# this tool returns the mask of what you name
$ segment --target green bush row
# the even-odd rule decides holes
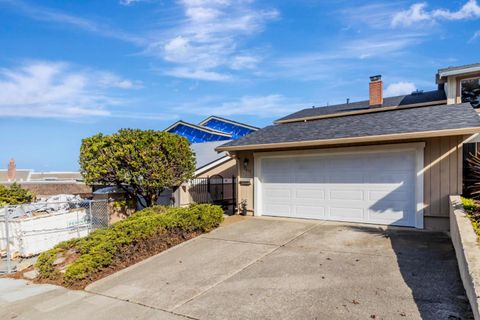
[[[153,236],[173,230],[180,230],[186,232],[206,232],[210,231],[219,225],[223,219],[223,210],[218,206],[203,204],[182,208],[170,208],[159,206],[147,208],[134,214],[128,218],[103,229],[99,229],[82,238],[74,239],[60,243],[52,249],[41,254],[36,263],[40,278],[56,280],[61,276],[60,271],[55,268],[54,263],[59,256],[77,255],[76,259],[64,269],[63,282],[67,285],[71,285],[76,282],[87,278],[95,272],[111,265],[116,255],[126,248],[140,241],[146,241]]]

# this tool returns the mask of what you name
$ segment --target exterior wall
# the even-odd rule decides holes
[[[38,197],[42,197],[61,194],[69,194],[80,195],[83,197],[88,197],[92,196],[92,188],[83,183],[73,182],[18,182],[22,187],[34,193]],[[3,185],[10,185],[13,183],[3,183]]]
[[[424,195],[425,209],[424,207],[425,228],[433,230],[448,230],[449,226],[449,195],[462,193],[463,160],[462,162],[463,152],[462,146],[467,137],[461,136],[452,136],[448,137],[432,138],[427,140],[425,150],[424,159],[425,163],[424,180]]]
[[[480,77],[480,73],[476,72],[478,73],[471,73],[459,76],[449,76],[447,80],[446,95],[447,93],[447,104],[454,104],[461,103],[461,99],[460,84],[461,80],[467,79],[469,78]]]
[[[209,170],[198,175],[197,178],[204,178],[211,177],[215,175],[219,175],[226,179],[231,179],[234,175],[236,178],[237,174],[236,159],[233,158]],[[185,182],[174,192],[173,196],[175,199],[175,206],[185,207],[189,205],[194,202],[191,195],[188,191],[189,187]],[[225,194],[226,199],[227,198],[232,195]]]
[[[238,200],[237,208],[242,209],[242,202],[245,201],[246,203],[247,214],[253,215],[254,211],[254,186],[253,182],[254,176],[254,161],[253,152],[245,151],[236,154],[237,160],[237,170],[238,174],[237,183],[237,202]]]
[[[425,142],[424,157],[424,225],[425,229],[436,230],[448,230],[449,226],[449,195],[462,193],[462,146],[467,140],[468,136],[451,136],[445,137],[407,140],[388,142],[388,144],[412,142]],[[242,151],[235,154],[238,160],[238,179],[239,183],[237,184],[239,208],[242,200],[246,200],[248,212],[253,215],[254,202],[254,187],[253,183],[254,169],[253,151]],[[359,144],[342,146],[345,147],[367,145],[379,145],[383,143],[376,143],[374,144]],[[241,181],[245,178],[251,179],[251,184],[242,185]],[[248,159],[248,166],[244,167],[245,159]],[[337,147],[343,147],[341,146],[331,146],[328,148]]]
[[[232,158],[232,159],[229,160],[207,171],[202,173],[197,176],[199,178],[203,178],[210,177],[214,175],[220,175],[224,178],[231,178],[232,176],[236,176],[237,171],[236,168],[236,160]]]

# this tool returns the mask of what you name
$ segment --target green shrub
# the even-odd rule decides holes
[[[466,212],[469,213],[473,212],[476,206],[475,201],[472,199],[461,197],[462,204]]]
[[[9,205],[14,205],[32,202],[35,198],[34,194],[28,190],[24,189],[19,185],[15,183],[11,184],[13,185],[9,186],[0,185],[0,206]]]
[[[210,231],[219,225],[223,219],[223,211],[220,207],[206,204],[191,205],[187,208],[169,208],[160,206],[150,207],[134,214],[130,217],[118,222],[107,228],[95,230],[84,238],[73,239],[59,244],[52,249],[41,254],[36,264],[40,277],[44,279],[52,279],[61,275],[52,264],[60,253],[74,253],[79,256],[72,263],[67,266],[63,275],[63,282],[67,285],[72,285],[76,282],[86,279],[95,273],[111,265],[114,261],[115,257],[125,249],[142,241],[147,241],[156,235],[165,234],[171,231],[194,232],[206,232]]]
[[[480,238],[480,213],[478,207],[478,206],[475,201],[475,200],[467,198],[462,197],[461,199],[463,207],[467,214],[478,237],[479,236]]]

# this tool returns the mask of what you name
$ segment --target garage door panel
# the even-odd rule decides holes
[[[414,181],[413,181],[411,172],[380,172],[374,173],[372,172],[366,176],[365,182],[375,184],[395,184],[402,185],[406,184],[409,185],[413,185]]]
[[[363,200],[364,198],[364,192],[360,190],[331,190],[330,193],[330,199],[333,200],[341,200],[345,201],[354,200]]]
[[[315,184],[328,183],[329,179],[328,175],[320,174],[317,172],[305,173],[301,172],[303,173],[298,173],[294,175],[293,180],[294,183],[303,184],[310,184],[314,183]]]
[[[415,221],[416,151],[402,151],[329,155],[315,154],[317,155],[263,158],[260,162],[261,170],[260,179],[261,210],[264,215],[285,216],[304,218],[376,223],[413,226]]]
[[[344,206],[340,206],[338,207],[330,207],[329,214],[329,218],[334,219],[332,220],[351,221],[363,221],[364,215],[364,210],[359,208],[351,208]]]
[[[343,155],[341,156],[330,156],[328,160],[330,160],[328,164],[331,170],[357,170],[362,169],[365,165],[365,157],[362,155]]]
[[[286,201],[290,201],[291,197],[291,192],[290,188],[286,185],[283,189],[280,185],[279,187],[265,189],[265,195],[266,199],[279,200],[285,199]]]
[[[414,164],[414,160],[410,154],[401,152],[393,152],[389,154],[385,153],[381,154],[376,154],[375,157],[370,157],[369,164],[371,167],[375,167],[381,169],[385,168],[386,164],[390,168],[400,171],[409,171]]]
[[[287,204],[281,205],[283,204],[266,204],[265,207],[265,211],[269,213],[267,215],[277,216],[292,217],[293,215],[291,205]]]
[[[303,201],[306,200],[311,199],[316,201],[325,199],[325,193],[323,189],[314,189],[310,188],[298,187],[295,191],[295,198]]]
[[[332,171],[329,177],[329,183],[346,184],[362,184],[366,181],[365,180],[363,172],[355,171],[350,171],[341,170],[337,171]]]
[[[274,174],[270,174],[266,175],[261,179],[263,183],[279,184],[286,183],[293,183],[294,181],[293,176],[285,173],[272,173]]]
[[[368,191],[367,196],[367,200],[374,201],[380,201],[384,199],[388,199],[392,201],[395,201],[408,202],[408,201],[410,194],[406,188],[401,189],[403,190],[398,190],[398,189],[393,191],[389,190],[378,190]]]
[[[368,220],[375,223],[385,224],[400,225],[405,225],[409,223],[408,218],[409,217],[405,217],[404,211],[397,211],[393,210],[389,209],[391,210],[380,211],[376,211],[368,210]]]
[[[324,207],[314,206],[301,205],[297,205],[296,207],[295,205],[295,217],[304,218],[310,218],[315,219],[324,218],[325,216],[325,209]]]

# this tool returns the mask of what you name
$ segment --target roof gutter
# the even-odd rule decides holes
[[[217,152],[226,151],[259,150],[264,150],[282,148],[295,148],[321,146],[343,144],[390,141],[395,140],[402,140],[418,138],[427,138],[445,136],[466,135],[471,134],[480,133],[480,127],[469,127],[467,128],[429,131],[406,133],[399,133],[383,135],[379,135],[355,137],[351,137],[335,139],[312,140],[262,144],[258,144],[235,146],[220,146],[215,149]]]

